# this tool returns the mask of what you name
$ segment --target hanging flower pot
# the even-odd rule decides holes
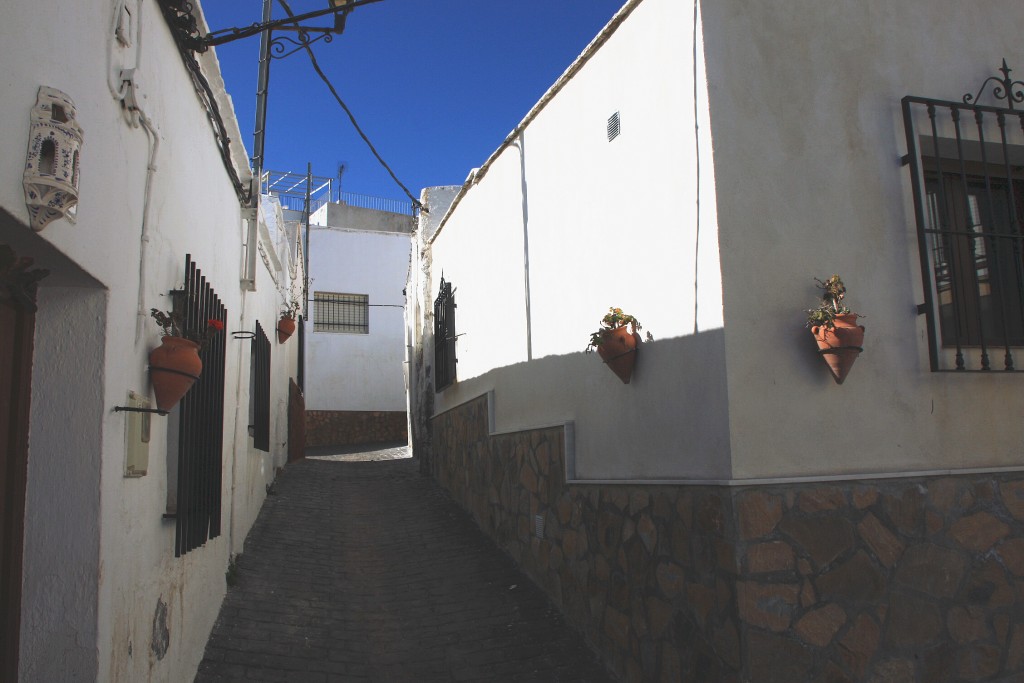
[[[838,275],[834,275],[825,281],[818,281],[818,287],[824,291],[821,304],[817,308],[808,310],[808,326],[818,346],[818,352],[826,362],[836,384],[842,384],[862,349],[865,327],[857,324],[857,319],[862,316],[852,312],[842,302],[846,293],[846,289]]]
[[[597,349],[599,355],[612,371],[626,384],[630,382],[636,359],[638,347],[641,342],[640,335],[635,332],[630,332],[628,327],[619,327],[604,334],[604,339]]]
[[[158,409],[165,411],[171,410],[192,386],[199,377],[202,369],[202,362],[198,354],[200,345],[187,339],[173,336],[163,336],[161,345],[152,351],[149,356],[150,377],[153,385]]]
[[[277,327],[279,344],[283,344],[292,336],[296,329],[296,320],[301,309],[301,301],[300,297],[297,293],[292,292],[281,311],[281,316]]]
[[[632,375],[641,338],[637,331],[642,328],[638,320],[631,315],[623,313],[620,308],[611,308],[601,321],[602,328],[591,334],[591,341],[586,349],[587,353],[595,349],[604,362],[624,383],[629,384]]]
[[[191,330],[185,326],[182,313],[178,310],[167,312],[152,308],[151,315],[164,332],[161,346],[153,350],[149,357],[151,381],[153,385],[158,409],[165,412],[171,410],[198,379],[202,369],[202,362],[198,355],[199,349],[219,334],[224,328],[224,321],[212,318],[207,320],[205,325]]]
[[[296,322],[293,317],[283,316],[280,319],[277,327],[279,343],[283,344],[292,336],[296,328]]]
[[[835,326],[831,329],[823,326],[813,326],[811,330],[819,349],[819,353],[825,360],[836,383],[841,385],[845,379],[855,361],[862,350],[865,328],[856,324],[857,314],[836,315],[834,322]]]

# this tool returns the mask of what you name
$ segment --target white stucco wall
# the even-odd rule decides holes
[[[959,101],[996,70],[1003,55],[1011,65],[1024,62],[1014,28],[1024,9],[1007,1],[980,11],[951,2],[929,5],[812,7],[796,0],[753,9],[737,0],[700,4],[695,89],[691,50],[681,26],[692,26],[692,10],[666,0],[642,0],[612,35],[465,188],[429,250],[435,294],[441,272],[458,287],[459,384],[436,395],[435,414],[492,389],[497,431],[574,420],[577,477],[745,482],[775,478],[891,475],[1022,466],[1024,400],[1016,375],[931,373],[924,321],[915,309],[923,298],[909,174],[899,163],[906,146],[899,100],[909,94]],[[803,322],[817,295],[813,279],[842,275],[852,308],[867,316],[866,349],[843,386],[834,385]],[[609,304],[638,316],[659,341],[642,349],[635,384],[597,388],[573,355]],[[622,136],[605,143],[603,123],[614,110],[621,114]],[[685,357],[662,356],[652,369],[660,345],[677,347]],[[694,132],[694,90],[700,126]]]
[[[129,390],[151,395],[146,358],[161,334],[148,315],[149,307],[170,308],[168,291],[182,284],[185,254],[190,252],[228,310],[228,331],[253,330],[258,319],[272,335],[283,294],[260,259],[255,291],[243,292],[241,284],[245,229],[242,212],[224,167],[205,111],[201,107],[155,0],[129,3],[141,26],[136,76],[138,100],[160,138],[147,213],[143,213],[149,145],[145,131],[128,126],[108,86],[107,69],[136,59],[135,51],[117,47],[111,28],[115,3],[97,0],[70,5],[47,0],[9,6],[0,33],[4,69],[0,79],[5,95],[0,104],[0,207],[16,220],[0,220],[0,242],[17,242],[19,253],[37,256],[55,272],[42,286],[33,383],[27,507],[23,598],[21,680],[189,680],[194,674],[225,590],[224,573],[230,553],[238,550],[284,454],[287,376],[294,375],[296,347],[272,345],[272,453],[253,451],[247,432],[249,342],[227,339],[221,536],[177,560],[173,556],[174,522],[162,519],[167,487],[167,419],[152,417],[148,475],[125,479],[125,415],[112,409],[125,403]],[[22,183],[30,111],[40,84],[58,88],[74,99],[84,134],[77,223],[57,220],[37,235],[27,228]],[[211,51],[201,58],[234,141],[241,139]],[[155,608],[159,600],[168,606],[169,649],[161,659],[151,649]],[[149,232],[140,300],[140,246],[144,218]],[[247,152],[235,141],[232,157],[244,161]],[[73,368],[81,368],[81,376],[60,382]]]
[[[410,261],[411,239],[410,234],[411,218],[402,216],[405,232],[390,232],[380,229],[394,226],[378,224],[364,217],[355,221],[372,229],[350,229],[343,227],[312,226],[310,234],[310,297],[318,291],[369,295],[369,330],[367,334],[314,331],[315,302],[311,301],[305,333],[306,351],[306,410],[357,411],[406,411],[404,289]]]
[[[1019,28],[1024,17],[1024,5],[1008,0],[977,6],[954,2],[814,5],[797,1],[760,5],[731,0],[703,3],[716,169],[719,213],[734,476],[738,478],[937,470],[1024,464],[1024,394],[1020,376],[930,373],[924,320],[915,307],[924,300],[908,170],[899,161],[907,151],[900,108],[901,97],[913,95],[959,101],[967,91],[973,95],[1005,56],[1012,68],[1024,63]],[[838,272],[848,287],[847,302],[866,317],[865,349],[843,386],[834,385],[803,326],[803,310],[815,304],[814,277],[824,278]]]
[[[468,184],[430,247],[433,296],[443,275],[456,289],[458,384],[436,395],[435,413],[493,389],[497,430],[502,431],[575,421],[575,476],[582,478],[638,478],[724,477],[730,472],[721,300],[713,169],[702,65],[694,62],[693,8],[658,0],[627,4],[621,25],[546,102]],[[590,335],[611,305],[636,315],[657,340],[642,347],[634,380],[626,387],[594,357],[582,354]],[[618,111],[622,134],[610,142],[606,134],[607,119]]]

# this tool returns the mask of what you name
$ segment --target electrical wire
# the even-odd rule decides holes
[[[359,125],[352,112],[342,99],[329,79],[321,69],[311,47],[307,44],[303,44],[305,50],[315,71],[327,86],[337,102],[345,112],[356,131],[378,161],[394,181],[402,190],[416,208],[424,212],[428,212],[421,203],[398,178],[381,156]],[[295,16],[286,0],[277,0],[290,17]]]
[[[178,23],[175,11],[170,0],[161,0],[159,4],[184,64],[189,73],[195,89],[211,123],[223,164],[240,202],[247,207],[252,197],[252,187],[246,188],[240,179],[231,158],[231,140],[228,135],[224,120],[211,87],[192,51],[184,42],[184,37],[181,31],[177,29]]]

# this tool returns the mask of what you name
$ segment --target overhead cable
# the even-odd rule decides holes
[[[303,46],[315,71],[327,86],[338,103],[347,115],[353,126],[377,160],[410,200],[415,207],[422,211],[427,211],[420,201],[414,197],[407,187],[400,181],[390,167],[384,160],[359,125],[350,109],[341,98],[334,86],[321,69],[311,47],[307,44]],[[286,0],[277,0],[290,17],[295,16]]]
[[[159,5],[171,31],[183,63],[188,71],[199,99],[207,112],[225,169],[240,201],[244,205],[249,205],[252,195],[252,187],[246,188],[240,179],[231,157],[231,140],[211,86],[195,56],[186,43],[189,38],[187,29],[183,26],[179,8],[175,7],[172,0],[160,0]],[[189,15],[193,25],[195,20]]]

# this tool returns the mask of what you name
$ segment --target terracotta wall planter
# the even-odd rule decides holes
[[[284,316],[279,321],[279,323],[277,327],[279,343],[283,344],[292,336],[296,328],[296,321],[292,318]]]
[[[153,385],[158,409],[165,411],[171,410],[185,394],[199,377],[202,370],[202,362],[198,355],[199,347],[198,343],[179,337],[163,336],[162,345],[151,352],[149,357],[151,381]]]
[[[846,314],[835,316],[835,327],[831,329],[823,326],[812,326],[811,330],[819,349],[819,353],[825,360],[836,383],[841,385],[845,379],[850,369],[862,350],[865,328],[857,324],[857,314]]]
[[[607,365],[624,383],[629,384],[632,375],[641,338],[638,333],[631,333],[628,327],[620,327],[604,333],[601,344],[597,346],[598,354]]]

